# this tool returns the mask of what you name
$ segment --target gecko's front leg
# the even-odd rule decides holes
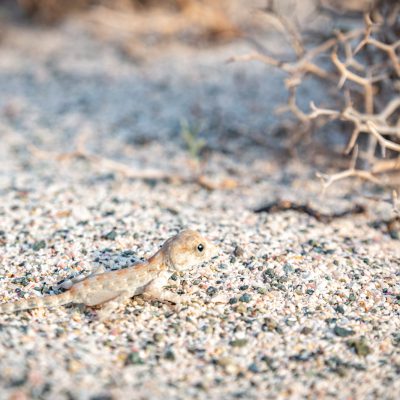
[[[152,280],[144,289],[143,296],[148,299],[158,300],[164,302],[170,302],[179,305],[183,303],[188,303],[190,300],[189,296],[179,295],[168,290],[165,287],[171,274],[165,273]]]

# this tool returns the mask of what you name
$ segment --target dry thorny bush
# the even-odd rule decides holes
[[[291,132],[290,143],[291,147],[307,135],[331,131],[332,127],[343,130],[349,135],[344,153],[352,157],[349,168],[333,175],[319,174],[325,189],[338,180],[350,177],[355,177],[386,185],[393,186],[395,176],[400,170],[400,32],[400,5],[399,1],[377,0],[370,11],[364,14],[364,26],[342,31],[336,30],[327,38],[315,45],[315,39],[323,36],[314,33],[311,35],[314,42],[307,41],[307,31],[302,32],[287,18],[277,12],[272,0],[265,11],[280,23],[289,38],[296,57],[290,61],[283,61],[278,57],[266,52],[258,52],[237,57],[233,60],[257,60],[280,69],[287,74],[285,84],[289,94],[287,105],[280,107],[279,112],[289,111],[292,118],[286,122],[286,131]],[[312,102],[308,111],[304,111],[300,106],[299,90],[307,78],[320,80],[324,85],[319,84],[319,89],[323,88],[324,97],[334,103],[335,107],[328,107]]]

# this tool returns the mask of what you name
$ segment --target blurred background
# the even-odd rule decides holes
[[[31,0],[3,1],[0,8],[0,93],[1,129],[12,149],[29,163],[36,159],[49,157],[45,152],[67,153],[76,162],[76,155],[87,156],[86,151],[104,158],[108,167],[121,172],[126,165],[137,170],[156,170],[154,177],[158,177],[161,171],[179,171],[183,162],[198,175],[207,175],[208,162],[214,158],[222,175],[232,175],[228,170],[260,160],[286,164],[295,157],[324,171],[332,167],[339,171],[346,168],[353,156],[359,169],[370,171],[381,151],[382,140],[369,132],[363,120],[360,134],[349,143],[358,116],[342,117],[343,110],[352,102],[357,112],[369,114],[380,113],[391,100],[398,98],[398,66],[389,62],[398,57],[396,48],[386,49],[368,44],[358,53],[353,52],[368,33],[364,12],[368,12],[385,28],[373,30],[385,46],[394,42],[398,33],[398,5],[396,1],[342,0],[269,1],[253,0],[168,0],[101,0]],[[399,132],[395,126],[396,114],[381,133],[390,142],[385,157],[397,160]],[[321,118],[310,117],[311,103],[332,111],[323,113]],[[4,159],[9,166],[13,159],[3,146]],[[332,51],[336,51],[340,65],[332,63]],[[384,184],[393,183],[395,178],[391,176]],[[112,161],[122,162],[123,166],[111,165]],[[317,47],[332,39],[327,47]],[[315,168],[305,174],[313,177]],[[340,67],[349,68],[344,76]],[[389,171],[399,169],[396,162]],[[359,81],[349,73],[359,74]],[[365,80],[371,79],[371,88]]]

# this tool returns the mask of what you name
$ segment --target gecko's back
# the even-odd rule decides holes
[[[74,285],[67,291],[61,294],[20,300],[15,302],[11,302],[0,305],[0,313],[10,313],[22,310],[45,307],[43,308],[54,307],[71,303],[83,303],[89,306],[99,305],[114,298],[122,291],[128,290],[132,296],[142,293],[144,288],[149,281],[150,275],[154,275],[153,268],[149,267],[148,262],[143,262],[129,268],[121,270],[107,272],[100,274],[87,277]]]

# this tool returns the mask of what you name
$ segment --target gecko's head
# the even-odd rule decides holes
[[[218,250],[216,246],[197,232],[192,230],[184,230],[166,242],[163,247],[169,262],[170,267],[177,271],[181,271],[202,263],[218,255]]]

